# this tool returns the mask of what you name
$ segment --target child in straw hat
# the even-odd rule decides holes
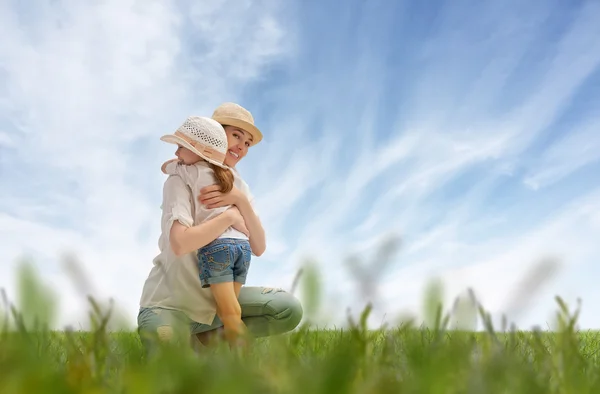
[[[204,187],[218,183],[221,193],[228,193],[235,186],[248,196],[249,189],[246,183],[228,167],[223,163],[228,147],[227,135],[222,125],[212,118],[193,116],[188,118],[175,133],[161,137],[162,141],[178,145],[176,153],[178,158],[167,162],[162,167],[163,172],[170,175],[178,175],[190,188],[193,195],[195,218],[195,224],[207,221],[226,211],[230,206],[209,209],[196,202],[199,191]],[[217,314],[223,323],[227,339],[232,340],[244,331],[245,327],[241,319],[241,310],[238,300],[240,289],[245,284],[251,258],[251,250],[248,235],[231,228],[218,238],[198,250],[199,275],[202,287],[210,287],[217,305]]]

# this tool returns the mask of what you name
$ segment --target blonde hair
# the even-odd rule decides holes
[[[234,181],[234,177],[233,173],[230,169],[226,169],[218,166],[211,163],[208,163],[210,167],[213,171],[215,179],[220,188],[220,193],[227,193],[232,190]]]
[[[227,193],[232,190],[234,181],[234,177],[233,172],[229,169],[225,169],[221,167],[215,165],[211,163],[208,163],[211,169],[213,170],[215,179],[217,183],[220,187],[220,193]],[[226,125],[220,123],[224,130],[226,131]]]

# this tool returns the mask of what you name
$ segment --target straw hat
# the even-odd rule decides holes
[[[248,110],[237,104],[229,102],[220,105],[213,113],[212,118],[222,125],[227,125],[239,128],[251,134],[253,138],[251,145],[254,145],[261,141],[263,137],[261,132],[254,124],[254,120],[252,115]]]
[[[228,147],[228,143],[227,136],[223,127],[220,123],[210,118],[195,116],[190,116],[185,121],[177,130],[174,134],[163,135],[160,139],[165,142],[178,145],[190,150],[208,162],[223,168],[228,169],[229,167],[223,164],[225,159]]]

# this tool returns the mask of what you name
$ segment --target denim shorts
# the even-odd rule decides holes
[[[219,238],[210,243],[198,250],[198,260],[200,277],[201,283],[204,288],[208,287],[212,284],[230,282],[237,282],[245,284],[251,258],[251,248],[248,240],[229,238]]]

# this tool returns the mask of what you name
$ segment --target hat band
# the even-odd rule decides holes
[[[218,151],[211,147],[205,145],[198,141],[191,139],[190,137],[179,131],[175,131],[174,135],[180,138],[189,144],[193,147],[202,155],[209,159],[214,160],[220,163],[223,163],[225,159],[225,154]]]

